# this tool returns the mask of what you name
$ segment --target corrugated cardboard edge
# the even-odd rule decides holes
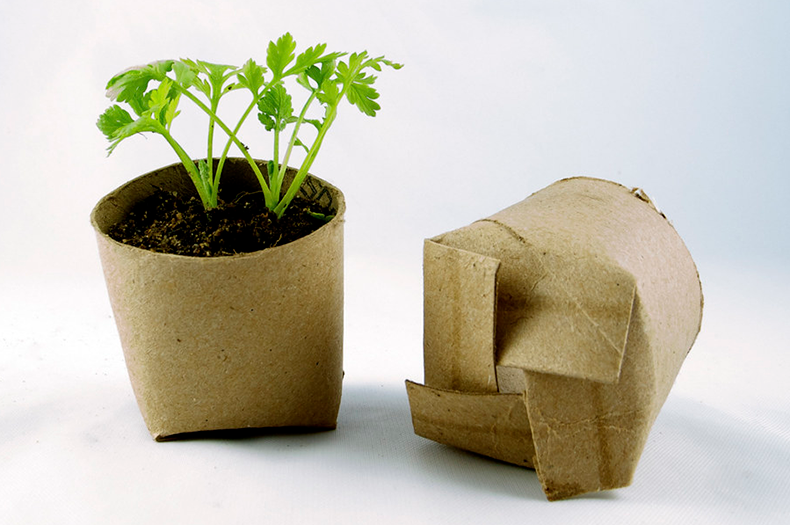
[[[97,233],[100,255],[132,385],[147,426],[155,440],[178,434],[222,429],[294,426],[335,428],[342,390],[343,250],[342,236],[345,205],[341,192],[318,178],[310,178],[305,187],[316,199],[334,198],[337,211],[334,219],[310,235],[286,245],[249,254],[226,257],[203,258],[154,253],[118,243],[106,235],[106,228],[125,214],[129,203],[161,187],[193,192],[181,166],[176,164],[132,180],[98,203],[90,218]],[[234,168],[244,169],[243,161],[230,159],[223,177],[225,186],[254,189],[255,179],[235,180]]]
[[[630,483],[651,426],[670,388],[684,357],[691,347],[700,329],[703,299],[697,269],[676,231],[641,190],[630,190],[619,184],[597,179],[574,178],[560,181],[526,199],[542,198],[566,185],[613,191],[630,207],[637,202],[650,210],[648,239],[635,238],[637,244],[668,245],[669,249],[651,252],[647,258],[640,253],[637,260],[616,261],[624,266],[612,282],[621,284],[634,275],[631,299],[623,299],[627,304],[619,353],[621,357],[614,376],[597,376],[597,380],[581,379],[533,370],[513,359],[497,359],[500,396],[522,388],[529,421],[520,428],[535,453],[534,464],[548,499],[556,500],[587,492],[622,487]],[[506,453],[489,445],[499,438],[471,431],[466,427],[477,428],[473,421],[486,421],[497,409],[467,403],[468,397],[482,394],[465,392],[445,393],[441,402],[421,391],[437,389],[427,380],[438,373],[426,371],[426,387],[409,383],[408,388],[416,434],[501,459],[526,455],[527,445],[521,444],[521,453],[514,449]],[[532,252],[533,266],[550,275],[552,268],[562,267],[544,245],[532,250],[534,224],[521,228],[510,214],[521,203],[472,225],[466,229],[486,229],[501,241],[508,236],[528,246],[519,253]],[[500,262],[501,257],[485,249],[486,239],[477,246],[454,244],[455,249],[469,252],[471,256],[484,256]],[[678,271],[663,272],[665,278],[645,277],[639,266],[675,267],[680,259]],[[508,267],[504,263],[498,273],[499,287],[508,277]],[[435,244],[452,240],[454,231],[431,239]],[[653,226],[662,232],[657,239],[649,239]],[[644,383],[645,388],[628,388],[633,381]],[[669,293],[669,299],[658,297],[663,293]],[[577,271],[571,263],[569,275]],[[448,414],[457,415],[447,423]],[[518,378],[521,364],[523,380]],[[435,315],[427,312],[426,321]],[[453,375],[465,376],[462,370]],[[489,352],[481,348],[481,356]],[[435,274],[426,269],[426,276]],[[628,347],[641,349],[629,352]],[[662,319],[657,325],[651,320]],[[603,251],[598,256],[608,257]]]

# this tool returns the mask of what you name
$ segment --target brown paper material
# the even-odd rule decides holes
[[[335,427],[340,403],[342,379],[343,290],[343,217],[345,206],[341,191],[312,176],[303,187],[307,196],[332,206],[337,216],[314,233],[286,245],[237,256],[207,258],[160,254],[118,243],[105,235],[109,227],[123,217],[132,205],[159,188],[194,192],[182,166],[175,164],[129,182],[100,201],[92,215],[108,289],[133,388],[147,426],[157,440],[176,434],[208,430],[288,426]],[[256,181],[245,161],[230,158],[223,176],[223,192],[256,191]]]
[[[611,182],[586,178],[565,179],[486,219],[426,241],[424,254],[425,386],[409,382],[407,388],[417,435],[535,469],[549,500],[629,485],[650,429],[699,330],[702,310],[702,294],[695,263],[674,228],[643,194]]]

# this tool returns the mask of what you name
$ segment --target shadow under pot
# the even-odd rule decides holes
[[[200,257],[158,253],[112,240],[107,231],[126,217],[135,204],[161,190],[195,193],[182,165],[175,164],[136,178],[101,199],[91,214],[109,295],[133,390],[146,425],[155,440],[186,433],[228,429],[290,427],[336,428],[342,388],[343,286],[343,228],[345,204],[342,192],[312,175],[302,184],[302,196],[332,209],[335,217],[313,232],[288,244],[232,256]],[[223,192],[233,194],[260,189],[250,167],[241,159],[229,159],[223,174]]]

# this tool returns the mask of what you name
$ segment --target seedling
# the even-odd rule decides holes
[[[370,57],[367,52],[355,53],[326,52],[326,44],[318,44],[296,55],[296,44],[291,35],[287,33],[268,45],[265,67],[250,59],[241,67],[188,59],[159,61],[129,69],[114,76],[107,84],[107,95],[111,100],[128,105],[132,113],[117,104],[112,105],[98,118],[97,125],[110,142],[108,155],[124,140],[136,134],[150,132],[163,136],[179,157],[196,188],[205,210],[216,208],[222,171],[231,147],[235,145],[250,165],[260,184],[267,207],[280,218],[297,193],[316,157],[344,99],[369,116],[375,116],[380,107],[376,99],[380,96],[373,86],[376,78],[369,70],[381,71],[383,65],[398,69],[403,66],[382,57]],[[179,104],[184,97],[209,116],[206,160],[194,161],[171,133],[173,121],[180,113]],[[273,137],[272,160],[268,162],[266,177],[238,136],[247,118],[256,108],[260,121]],[[232,129],[216,114],[223,96],[245,89],[251,94],[251,101]],[[295,147],[304,150],[304,157],[291,184],[283,193],[284,174]],[[298,114],[294,112],[293,101],[285,81],[307,89],[307,97]],[[220,156],[214,157],[216,127],[220,129],[226,137]],[[289,131],[291,137],[282,145],[281,136]],[[316,106],[324,109],[315,119]],[[304,128],[313,129],[313,133],[305,133]]]

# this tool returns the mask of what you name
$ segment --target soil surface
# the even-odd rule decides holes
[[[183,198],[174,192],[160,190],[134,207],[125,219],[111,228],[109,232],[110,237],[120,242],[157,252],[200,257],[223,256],[252,252],[288,243],[307,235],[326,223],[327,219],[314,214],[330,215],[331,211],[322,208],[317,204],[298,197],[294,199],[280,220],[265,207],[262,193],[243,193],[231,202],[223,203],[216,209],[206,212],[198,197]]]

